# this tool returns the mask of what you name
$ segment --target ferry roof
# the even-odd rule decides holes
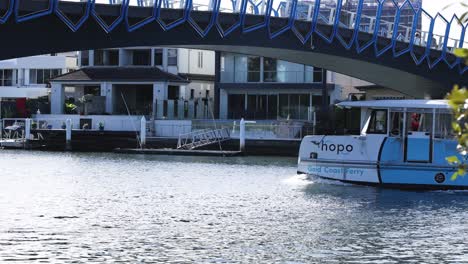
[[[336,106],[349,108],[351,107],[363,108],[379,108],[383,109],[390,108],[410,108],[439,109],[450,109],[450,107],[447,100],[371,100],[369,101],[347,101],[336,104],[338,105]]]

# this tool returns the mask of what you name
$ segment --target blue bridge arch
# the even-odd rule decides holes
[[[410,5],[417,18],[423,15],[429,16],[431,20],[430,27],[423,39],[415,34],[422,33],[415,23],[401,32],[397,31],[402,6],[398,6],[393,0],[375,0],[379,6],[371,28],[363,28],[361,23],[364,19],[362,12],[363,0],[356,0],[357,9],[354,13],[342,10],[342,0],[336,0],[331,8],[321,1],[291,0],[286,1],[268,0],[227,0],[232,10],[224,11],[225,0],[180,0],[157,0],[153,1],[133,0],[111,1],[107,4],[100,4],[92,0],[85,2],[70,2],[55,0],[9,0],[0,2],[0,31],[1,39],[0,59],[77,50],[133,46],[172,46],[226,51],[265,56],[321,67],[403,92],[415,96],[429,94],[435,97],[444,95],[455,84],[468,85],[466,65],[452,54],[453,48],[468,47],[464,41],[468,35],[467,25],[461,25],[456,15],[448,20],[439,15],[432,18],[422,8],[415,9],[408,0],[403,5]],[[442,17],[447,23],[445,35],[441,37],[437,48],[431,43],[436,36],[433,32],[435,22]],[[381,19],[382,6],[389,2],[394,2],[396,17],[392,23]],[[456,27],[460,30],[459,38],[451,41],[451,29]],[[303,6],[309,4],[306,12]]]

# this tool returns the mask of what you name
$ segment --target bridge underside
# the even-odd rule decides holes
[[[264,56],[320,67],[364,80],[417,97],[428,95],[435,97],[444,96],[455,84],[468,85],[466,73],[461,75],[458,70],[449,68],[445,63],[440,63],[434,68],[430,69],[425,62],[417,67],[409,53],[395,59],[391,49],[376,59],[374,48],[370,48],[361,53],[357,53],[354,47],[347,51],[336,38],[331,44],[314,34],[308,43],[302,44],[291,29],[271,40],[267,29],[263,28],[247,33],[242,33],[240,27],[227,36],[222,37],[215,27],[203,38],[187,22],[165,32],[158,23],[154,21],[135,31],[129,33],[124,23],[119,24],[112,32],[106,33],[96,21],[90,17],[77,32],[72,32],[55,14],[20,23],[15,23],[12,18],[4,24],[0,25],[1,39],[0,59],[5,59],[51,53],[80,50],[134,46],[169,46],[224,51]],[[110,22],[118,16],[120,9],[115,6],[109,6],[99,9],[102,18]],[[131,20],[139,21],[151,15],[151,8],[139,8],[130,11]],[[79,15],[79,9],[75,8],[79,3],[60,3],[62,10],[71,17]],[[192,17],[201,26],[209,23],[210,13],[192,11]],[[239,19],[235,14],[220,14],[219,20],[227,29]],[[182,14],[175,10],[166,10],[160,15],[168,20],[176,19]],[[287,20],[283,18],[272,18],[271,24],[278,29],[286,25]],[[364,43],[373,37],[369,34],[359,33],[358,39]],[[340,33],[345,39],[353,34],[352,30],[340,28]],[[307,32],[310,27],[309,23],[302,22],[297,25],[303,32]],[[254,25],[259,22],[258,17],[246,17],[246,23]],[[322,32],[331,32],[332,28],[327,25],[318,25]],[[40,10],[42,2],[34,2],[35,8],[31,3],[31,10]],[[389,42],[385,39],[378,39],[379,45],[383,47]],[[437,57],[439,51],[434,51],[431,56]]]

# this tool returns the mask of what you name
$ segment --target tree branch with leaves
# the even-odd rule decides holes
[[[468,157],[468,121],[467,123],[468,115],[468,91],[466,87],[461,88],[457,85],[455,85],[452,91],[447,96],[448,102],[452,109],[453,114],[452,127],[456,135],[458,143],[457,146],[457,150],[462,158],[460,159],[456,156],[447,157],[446,159],[449,163],[458,167],[457,171],[452,175],[451,179],[455,180],[460,176],[465,176],[467,172],[467,166],[466,162]],[[460,48],[455,50],[455,55],[463,59],[468,66],[468,49]],[[468,22],[468,11],[462,15],[460,23],[464,24],[464,23]],[[460,2],[461,8],[468,9],[468,4],[465,2]]]

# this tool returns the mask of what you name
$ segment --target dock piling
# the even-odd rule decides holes
[[[140,133],[140,148],[144,148],[146,144],[146,120],[144,116],[143,116],[141,120]]]
[[[67,119],[66,122],[66,145],[65,147],[67,151],[70,151],[72,149],[71,145],[72,127],[72,123],[71,119]]]
[[[245,152],[245,121],[243,117],[240,121],[240,131],[239,135],[240,143],[240,150],[241,152]]]
[[[26,120],[25,118],[25,131],[24,140],[25,138],[24,144],[24,148],[29,148],[29,145],[31,137],[31,119],[27,118]]]

